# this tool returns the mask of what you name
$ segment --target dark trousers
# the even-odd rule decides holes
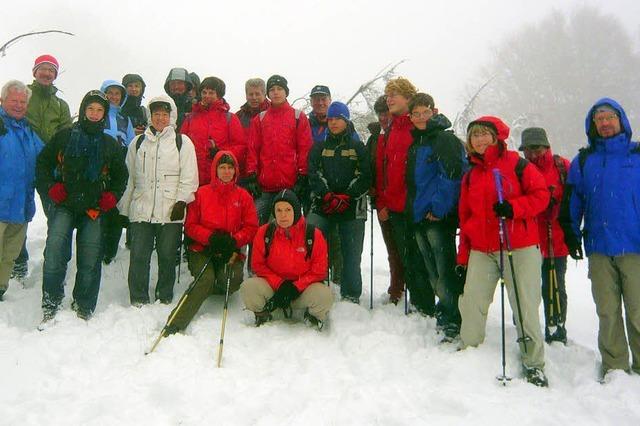
[[[117,253],[123,228],[125,228],[127,223],[127,217],[120,215],[118,210],[114,208],[105,214],[103,220],[103,257],[106,259],[114,259]]]
[[[545,316],[545,323],[547,327],[558,325],[557,323],[563,324],[566,322],[567,300],[567,296],[565,284],[565,277],[567,266],[567,259],[565,255],[564,257],[555,257],[554,260],[555,273],[557,280],[558,291],[560,307],[559,313],[555,294],[550,294],[551,258],[544,258],[541,269],[542,279],[542,298],[544,306]]]
[[[131,235],[130,250],[130,264],[128,278],[131,303],[149,303],[149,286],[150,262],[155,242],[155,248],[157,252],[158,266],[158,279],[155,291],[155,298],[167,303],[173,300],[173,291],[176,275],[176,254],[182,230],[182,223],[168,223],[132,222],[129,226],[129,231]]]
[[[48,219],[48,231],[44,255],[43,278],[43,296],[42,305],[44,310],[57,310],[64,296],[64,284],[68,262],[71,258],[73,232],[76,228],[76,259],[77,269],[73,294],[73,298],[80,310],[89,313],[94,311],[97,301],[101,277],[102,246],[101,241],[101,216],[93,220],[85,213],[75,213],[63,207],[55,206],[50,209]]]
[[[460,315],[458,307],[458,298],[461,288],[459,279],[455,273],[456,259],[455,234],[456,226],[444,221],[436,221],[430,222],[424,221],[415,225],[415,233],[416,241],[428,271],[432,289],[439,299],[438,305],[439,319],[442,325],[453,323],[460,326]]]
[[[387,292],[390,296],[390,298],[396,301],[400,299],[404,290],[405,281],[402,260],[399,255],[398,250],[393,235],[392,225],[390,220],[384,221],[386,222],[379,221],[381,231],[388,255],[388,260],[390,272],[390,285]]]
[[[14,262],[14,269],[17,265],[18,268],[22,267],[26,274],[27,268],[27,264],[29,259],[29,255],[26,244],[27,239],[26,237],[20,252],[18,256]],[[53,205],[53,204],[48,197],[40,197],[45,216],[49,217],[48,216],[49,211]]]
[[[428,315],[435,315],[435,298],[433,290],[429,282],[429,275],[420,252],[416,241],[413,222],[410,217],[402,213],[390,212],[389,217],[392,227],[393,238],[403,265],[405,279],[411,298],[411,303],[421,312]]]
[[[365,219],[356,219],[338,222],[331,219],[331,217],[325,217],[312,212],[307,219],[308,223],[318,227],[322,232],[326,240],[336,229],[340,239],[340,246],[343,263],[340,291],[342,297],[358,299],[361,295],[362,291],[362,282],[361,265],[365,226]]]

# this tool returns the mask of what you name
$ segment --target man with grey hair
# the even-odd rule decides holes
[[[36,158],[43,146],[43,142],[30,126],[25,118],[27,111],[27,107],[32,91],[24,84],[16,80],[11,80],[3,86],[0,95],[0,180],[2,187],[0,194],[0,301],[2,301],[7,288],[13,264],[21,249],[26,237],[27,223],[33,218],[35,211],[34,188]]]
[[[270,102],[266,97],[266,84],[264,80],[260,78],[252,78],[246,81],[245,85],[246,103],[242,105],[236,114],[240,121],[243,128],[246,144],[248,144],[250,124],[252,119],[261,112],[266,110],[270,107]],[[238,158],[240,166],[239,183],[243,187],[243,182],[246,175],[246,158]]]

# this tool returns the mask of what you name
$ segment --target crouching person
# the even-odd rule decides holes
[[[38,157],[36,165],[36,185],[41,197],[47,197],[52,203],[48,216],[48,231],[44,254],[42,307],[44,315],[43,322],[51,320],[58,310],[64,296],[64,286],[67,264],[71,258],[73,229],[76,229],[77,267],[72,307],[80,318],[88,320],[96,307],[101,277],[102,245],[102,228],[103,214],[113,209],[125,189],[128,174],[120,145],[115,139],[103,133],[109,103],[102,92],[94,90],[86,94],[81,103],[78,122],[70,128],[59,131],[44,148]]]
[[[275,194],[273,206],[275,221],[264,225],[259,229],[254,239],[251,266],[256,276],[243,282],[240,289],[241,296],[247,309],[254,312],[257,326],[272,319],[272,312],[279,308],[285,312],[285,316],[290,316],[293,309],[305,309],[304,320],[321,330],[333,302],[333,296],[329,287],[322,282],[327,277],[327,244],[320,230],[307,225],[301,214],[301,204],[293,190],[283,190]]]
[[[194,194],[198,187],[198,174],[194,146],[187,136],[177,134],[174,128],[177,116],[177,111],[174,101],[167,96],[162,95],[152,99],[149,104],[151,115],[151,124],[142,135],[136,136],[129,146],[126,161],[130,173],[126,191],[119,205],[122,214],[128,216],[130,222],[129,231],[131,235],[130,248],[130,263],[128,277],[131,304],[140,305],[149,303],[149,273],[151,256],[155,245],[158,256],[158,280],[155,291],[155,299],[167,305],[173,300],[173,289],[176,275],[175,268],[175,254],[178,248],[187,204],[194,200]]]
[[[211,179],[209,183],[200,187],[196,193],[195,201],[189,205],[185,227],[185,234],[192,240],[188,252],[188,265],[192,275],[198,280],[174,317],[168,332],[173,333],[184,330],[189,324],[208,295],[224,295],[229,283],[229,294],[237,291],[243,279],[244,256],[241,251],[254,237],[258,228],[258,219],[253,199],[247,191],[237,185],[239,167],[235,156],[229,151],[220,151],[215,155],[211,168]]]

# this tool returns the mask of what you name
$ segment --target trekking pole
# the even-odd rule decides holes
[[[555,266],[555,257],[553,247],[552,220],[552,212],[554,203],[553,196],[554,187],[553,185],[549,187],[551,194],[551,202],[549,207],[547,227],[548,249],[548,253],[550,262],[549,279],[549,306],[550,318],[553,322],[553,325],[558,326],[559,324],[562,313],[561,314],[560,298],[557,278],[557,274]]]
[[[373,233],[374,229],[374,215],[373,202],[370,202],[371,217],[370,228],[370,309],[373,309],[373,282],[374,280],[373,275],[374,253],[373,245],[374,243]]]
[[[530,337],[526,336],[524,332],[524,328],[522,319],[521,306],[519,296],[511,246],[506,224],[506,219],[503,217],[499,217],[499,231],[501,247],[506,246],[507,252],[515,295],[517,311],[520,325],[521,338],[516,341],[524,343],[523,344],[525,355],[527,352],[527,346],[526,344],[527,340],[531,340]],[[500,170],[496,168],[497,169],[493,169],[494,178],[499,202],[501,203],[504,201],[502,187],[502,178],[500,174]]]
[[[182,253],[184,241],[183,239],[184,235],[183,232],[181,236],[180,235],[179,253],[178,266],[178,270],[177,285],[181,285],[180,284],[181,266],[183,253]]]
[[[212,261],[212,257],[209,257],[205,264],[199,272],[195,279],[191,283],[185,291],[179,300],[177,305],[172,311],[169,316],[165,324],[156,340],[154,342],[150,350],[144,353],[147,355],[153,352],[163,337],[166,337],[166,333],[169,327],[172,323],[175,317],[179,311],[186,301],[190,293],[193,289],[204,273],[206,269]]]
[[[506,355],[505,332],[505,300],[504,295],[505,291],[504,276],[504,253],[503,248],[501,243],[500,250],[499,266],[500,272],[501,305],[501,353],[502,375],[497,376],[497,380],[503,384],[505,387],[507,383],[512,378],[506,375]]]
[[[221,329],[221,333],[219,343],[217,362],[217,367],[220,368],[221,364],[222,355],[223,349],[225,328],[228,309],[229,290],[230,286],[231,276],[231,267],[237,256],[235,252],[229,261],[229,262],[225,264],[226,282],[226,286],[225,297],[224,301],[222,322]]]

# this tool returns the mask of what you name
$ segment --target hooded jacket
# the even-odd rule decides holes
[[[130,119],[121,113],[121,108],[127,100],[127,94],[126,89],[120,82],[113,80],[107,80],[103,82],[100,90],[106,94],[107,89],[110,87],[116,87],[120,89],[122,93],[122,97],[119,105],[109,104],[108,119],[105,127],[104,132],[114,138],[123,146],[128,146],[131,141],[135,136],[135,133]]]
[[[29,87],[32,91],[32,95],[29,101],[27,109],[27,119],[31,127],[38,135],[44,143],[48,143],[59,130],[71,127],[71,118],[68,104],[63,100],[57,96],[58,89],[54,86],[43,86],[35,81]]]
[[[176,129],[180,129],[185,118],[185,115],[191,111],[193,104],[193,100],[188,92],[193,88],[193,84],[187,70],[183,68],[172,68],[165,79],[164,89],[167,95],[169,95],[175,102],[177,109]],[[180,95],[171,95],[169,88],[169,84],[171,80],[177,80],[184,81],[186,85],[186,92]]]
[[[127,94],[127,99],[123,102],[121,111],[122,115],[129,118],[134,128],[138,127],[145,128],[148,124],[149,115],[143,105],[142,107],[142,101],[146,88],[146,84],[140,75],[136,74],[126,74],[122,80],[122,85],[126,88],[129,83],[136,82],[140,82],[142,86],[141,93],[139,96],[132,96]]]
[[[240,121],[230,110],[229,104],[223,99],[219,99],[205,107],[200,103],[193,105],[192,112],[185,119],[180,131],[191,139],[195,146],[200,185],[208,184],[212,175],[211,170],[212,157],[210,151],[214,144],[218,150],[227,150],[232,152],[239,163],[239,178],[244,177],[246,153],[246,141]]]
[[[486,253],[500,251],[499,220],[493,209],[494,204],[498,202],[498,197],[493,170],[498,169],[502,177],[503,196],[512,206],[514,215],[512,219],[506,219],[506,226],[512,250],[537,245],[539,240],[536,218],[548,205],[550,197],[544,178],[533,164],[528,163],[524,168],[521,179],[516,174],[516,166],[520,158],[517,152],[508,150],[505,142],[510,130],[499,118],[486,116],[474,121],[489,123],[497,130],[498,143],[488,147],[483,155],[470,154],[470,162],[472,167],[464,176],[461,183],[461,193],[459,205],[460,237],[457,264],[467,265],[471,249]]]
[[[617,256],[627,254],[640,254],[640,151],[637,143],[631,141],[632,133],[629,121],[623,108],[613,99],[603,98],[596,102],[588,112],[585,119],[585,130],[589,145],[584,165],[580,160],[580,154],[573,159],[569,172],[566,189],[568,204],[568,218],[565,214],[565,232],[572,232],[577,240],[584,238],[585,249],[587,256],[594,253],[610,256]],[[593,120],[593,112],[602,105],[609,105],[617,111],[621,126],[621,132],[613,137],[603,138],[598,135]],[[585,226],[580,229],[581,222]]]
[[[245,190],[237,185],[237,172],[231,182],[225,184],[217,176],[217,166],[224,154],[232,156],[237,171],[237,160],[231,151],[219,151],[214,157],[211,169],[211,178],[208,184],[200,186],[195,195],[195,201],[188,206],[185,228],[186,235],[193,240],[190,249],[199,252],[209,245],[209,239],[213,232],[218,231],[228,232],[236,241],[238,249],[250,243],[255,235],[258,228],[258,219],[256,209],[251,195]]]
[[[198,187],[198,177],[195,150],[190,139],[183,135],[181,149],[178,151],[174,126],[177,115],[175,104],[169,96],[161,95],[150,100],[149,105],[155,102],[167,102],[171,108],[169,125],[158,133],[150,125],[142,135],[136,136],[128,148],[126,162],[129,172],[129,177],[125,193],[117,206],[122,215],[128,216],[131,222],[171,223],[170,216],[174,204],[178,201],[183,201],[188,204],[194,200],[194,194]],[[137,149],[138,140],[144,136],[144,140]]]

